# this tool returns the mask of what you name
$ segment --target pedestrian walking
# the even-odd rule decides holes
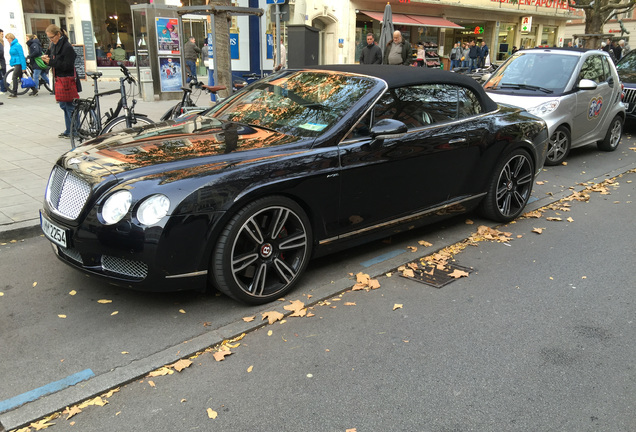
[[[279,49],[280,55],[279,60],[279,64],[275,66],[274,71],[278,71],[287,67],[287,56],[286,49],[284,45],[284,41],[282,36],[281,35],[279,42]]]
[[[362,50],[360,55],[359,64],[382,64],[382,52],[379,46],[376,45],[373,33],[368,33],[366,37],[367,44]]]
[[[481,68],[485,68],[486,66],[486,61],[489,54],[489,49],[485,41],[482,41],[481,43],[479,59],[480,59],[480,63],[479,67]]]
[[[72,102],[74,98],[79,98],[79,92],[81,89],[74,64],[76,56],[75,51],[65,35],[63,35],[62,31],[58,26],[51,24],[45,30],[47,36],[51,43],[49,50],[51,54],[42,56],[43,61],[53,69],[54,73],[54,87],[56,100],[64,113],[65,126],[65,130],[57,136],[60,138],[70,138],[71,124],[72,115],[74,107]]]
[[[46,66],[41,60],[42,52],[42,47],[40,42],[36,35],[32,34],[28,34],[26,43],[29,51],[27,58],[33,70],[33,81],[35,82],[36,86],[31,89],[30,96],[37,96],[39,89],[39,82],[41,76],[48,85],[49,83],[46,73],[42,75],[43,70],[38,62],[42,62]],[[49,69],[45,67],[44,70]]]
[[[197,83],[198,81],[196,69],[196,63],[201,50],[196,44],[196,40],[194,36],[190,36],[188,41],[184,47],[184,56],[186,64],[190,72],[191,77],[186,78],[186,82],[190,82],[192,80]]]
[[[620,39],[618,44],[621,49],[621,58],[623,58],[631,49],[624,39]]]
[[[6,38],[10,45],[10,64],[13,68],[12,81],[12,90],[8,96],[10,98],[16,98],[18,89],[21,84],[21,78],[26,68],[26,60],[22,46],[20,45],[18,41],[12,33],[7,33]]]
[[[0,29],[0,94],[5,94],[6,92],[5,82],[4,80],[6,73],[6,63],[4,53],[4,33],[2,29]]]
[[[404,40],[400,31],[395,31],[393,34],[393,40],[387,44],[384,54],[383,64],[396,65],[410,65],[412,61],[411,45],[408,41]]]

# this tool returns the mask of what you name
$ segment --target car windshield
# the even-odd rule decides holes
[[[218,119],[276,130],[283,133],[306,137],[316,137],[327,131],[342,118],[346,112],[378,83],[374,79],[321,71],[287,71],[254,83],[243,91],[212,110],[208,114]]]
[[[512,91],[526,94],[547,95],[562,92],[573,74],[579,60],[579,56],[541,52],[537,53],[520,51],[500,67],[496,71],[484,86],[486,90]]]

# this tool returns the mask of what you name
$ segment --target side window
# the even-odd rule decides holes
[[[602,57],[601,57],[603,65],[604,70],[604,74],[603,81],[606,82],[612,77],[611,70],[608,58],[604,56]]]
[[[579,75],[579,79],[588,79],[594,81],[598,84],[605,81],[604,78],[605,75],[603,67],[602,56],[594,55],[585,60],[584,64],[582,66],[581,71]]]
[[[470,90],[466,88],[459,88],[458,93],[459,93],[458,114],[460,119],[470,117],[482,113],[482,108],[480,103],[478,99],[474,93]]]

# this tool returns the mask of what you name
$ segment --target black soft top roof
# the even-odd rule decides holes
[[[341,65],[323,65],[306,68],[308,69],[323,70],[366,75],[378,78],[386,82],[389,88],[395,88],[423,84],[450,84],[459,85],[471,89],[478,97],[485,111],[493,111],[497,109],[497,105],[485,92],[482,86],[473,78],[460,74],[442,70],[419,67],[384,65],[373,65],[343,64]]]

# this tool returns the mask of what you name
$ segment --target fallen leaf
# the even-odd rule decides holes
[[[37,431],[48,428],[49,427],[54,425],[56,423],[48,423],[48,419],[44,419],[37,422],[33,422],[28,426],[33,428]]]
[[[558,217],[547,217],[546,220],[551,221],[562,221],[562,218]]]
[[[270,329],[267,334],[269,336],[271,336],[273,333],[272,329],[271,331]]]
[[[226,358],[225,357],[232,354],[232,352],[228,350],[223,350],[225,351],[218,351],[213,354],[213,358],[214,357],[216,361],[222,361]]]
[[[568,163],[564,161],[563,163],[562,161],[562,165],[564,166],[567,166],[568,164]]]
[[[98,303],[103,304],[107,304],[112,303],[112,300],[102,299],[101,299],[97,301]]]
[[[117,315],[118,313],[118,311],[115,311],[111,313],[111,316]]]
[[[533,228],[532,232],[539,234],[543,234],[542,233],[545,228]]]
[[[76,290],[73,290],[69,292],[69,295],[73,296],[76,295],[77,291],[76,293]]]
[[[345,302],[344,305],[349,306],[356,306],[356,303],[354,302]]]
[[[63,314],[58,314],[58,317],[63,319],[67,318],[67,316]]]
[[[111,389],[111,390],[101,396],[101,397],[105,398],[109,398],[115,393],[119,392],[120,390],[119,386],[118,388]]]
[[[455,270],[447,276],[458,279],[459,278],[464,277],[468,277],[469,275],[469,273],[461,270],[459,269],[455,269]]]
[[[187,399],[184,398],[179,401],[182,403],[187,402]]]
[[[359,272],[356,276],[357,283],[366,285],[370,279],[370,276],[361,272]]]
[[[251,373],[253,369],[253,365],[249,366],[247,369],[247,373]]]
[[[290,304],[283,307],[286,310],[291,311],[294,313],[296,313],[305,308],[305,307],[304,303],[298,300],[293,300],[295,301],[290,301]]]
[[[254,321],[255,317],[256,316],[253,316],[249,317],[244,317],[242,318],[244,322],[250,322]]]
[[[182,370],[191,366],[192,363],[193,362],[187,359],[182,359],[171,365],[177,372],[181,372]]]
[[[34,282],[32,285],[32,287],[36,287],[38,283],[39,282]]]
[[[174,373],[174,371],[167,367],[165,366],[161,368],[154,371],[151,371],[148,375],[149,377],[153,377],[169,375]]]
[[[216,419],[218,415],[218,413],[210,408],[208,408],[207,411],[208,417],[211,419]]]
[[[127,351],[123,351],[120,353],[125,355],[130,353]]]
[[[546,183],[542,181],[537,181],[536,184],[539,185],[543,185]]]
[[[393,309],[394,310],[400,309],[403,308],[403,304],[394,304]]]
[[[406,277],[414,277],[414,273],[413,270],[409,269],[405,269],[402,274]]]
[[[426,241],[422,240],[418,241],[418,243],[419,244],[424,247],[431,247],[432,245],[432,244]]]
[[[150,386],[154,388],[155,387],[156,387],[155,383],[151,380],[149,380],[148,383]]]
[[[79,408],[80,407],[76,405],[69,408],[68,406],[63,412],[63,414],[68,414],[67,420],[74,416],[75,415],[80,413],[83,411]]]
[[[466,219],[465,224],[469,225],[473,225],[474,223],[475,222],[469,219]]]
[[[346,431],[344,432],[357,432],[357,429],[355,428],[349,428],[351,429],[346,429]]]
[[[183,314],[186,314],[186,311],[182,309],[179,309],[179,312]]]
[[[523,214],[524,217],[531,218],[540,218],[542,217],[542,213],[539,211],[533,211],[531,212],[530,212]]]
[[[380,288],[380,284],[378,280],[377,279],[373,279],[369,281],[369,285],[368,285],[370,289],[376,289]]]
[[[269,323],[269,324],[273,324],[275,322],[284,318],[284,316],[282,313],[275,311],[270,311],[266,312],[262,312],[262,318],[263,320],[267,319]]]
[[[302,317],[306,316],[307,312],[307,309],[305,308],[302,309],[297,311],[291,314],[290,317]],[[281,321],[281,323],[283,322],[285,321]]]
[[[411,252],[417,252],[417,247],[413,246],[407,246],[407,249]]]
[[[572,217],[568,217],[566,220],[569,222],[574,222],[573,218]]]

